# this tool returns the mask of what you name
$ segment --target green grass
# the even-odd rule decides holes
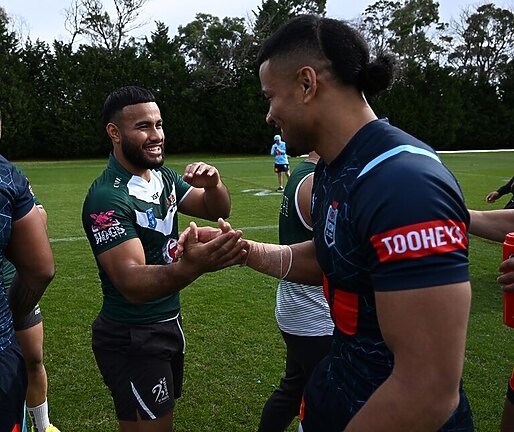
[[[256,431],[262,405],[279,381],[284,367],[284,346],[274,319],[276,280],[238,267],[204,275],[181,293],[187,345],[184,390],[175,412],[175,428],[176,432],[219,431]],[[45,328],[45,364],[48,371],[50,418],[63,431],[117,431],[117,425],[110,396],[102,382],[90,348],[91,324],[101,305],[101,294],[96,267],[89,245],[85,239],[80,218],[82,202],[90,183],[105,168],[105,159],[67,162],[27,162],[19,164],[31,179],[32,186],[48,212],[48,228],[56,261],[57,275],[41,301]],[[513,331],[503,326],[501,292],[495,281],[501,256],[501,245],[472,237],[470,254],[473,296],[464,376],[465,386],[475,415],[476,431],[497,431],[508,377],[514,363],[512,345]],[[277,184],[272,158],[263,156],[235,157],[194,156],[168,156],[167,164],[181,172],[188,162],[201,159],[218,167],[232,195],[233,210],[230,220],[234,227],[244,228],[246,237],[262,241],[276,242],[278,214],[281,195],[274,193],[255,194],[260,190],[274,191]],[[461,183],[469,208],[502,208],[507,197],[493,205],[485,204],[484,197],[513,175],[514,153],[441,155]],[[179,225],[183,228],[191,220],[183,216]],[[293,158],[292,167],[299,162]],[[297,430],[294,424],[289,430]]]

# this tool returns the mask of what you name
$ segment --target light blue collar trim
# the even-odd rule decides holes
[[[431,158],[435,160],[440,163],[442,163],[438,156],[431,152],[427,150],[416,147],[409,145],[401,145],[387,151],[380,155],[375,158],[366,165],[357,177],[358,178],[362,176],[387,159],[396,155],[402,152],[407,152],[415,154],[423,155]]]

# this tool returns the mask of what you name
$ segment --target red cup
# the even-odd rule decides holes
[[[510,291],[508,292],[504,291],[503,296],[503,320],[504,324],[510,327],[514,328],[514,291]],[[514,232],[506,234],[503,246],[503,261],[514,257]],[[514,270],[508,270],[503,273],[514,271]]]

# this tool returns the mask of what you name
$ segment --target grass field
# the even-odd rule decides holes
[[[183,291],[181,295],[187,344],[184,388],[175,413],[175,432],[217,431],[256,431],[262,405],[279,381],[284,366],[284,346],[274,319],[276,280],[238,267],[205,275]],[[83,199],[91,182],[105,167],[106,159],[68,162],[25,162],[19,163],[29,177],[33,188],[48,212],[48,229],[56,262],[57,274],[41,302],[45,327],[45,362],[49,378],[50,419],[63,431],[117,431],[117,425],[110,396],[102,382],[90,348],[90,325],[100,309],[101,294],[96,267],[89,245],[84,236],[80,218]],[[470,251],[473,298],[464,376],[465,385],[474,413],[477,432],[497,431],[508,377],[514,363],[513,331],[503,326],[501,292],[495,281],[501,256],[501,245],[472,237]],[[247,238],[276,243],[278,214],[281,195],[271,192],[276,186],[276,176],[272,170],[272,157],[217,157],[195,156],[168,156],[167,164],[181,172],[187,163],[193,160],[203,160],[218,167],[232,195],[233,208],[230,220],[233,226],[243,229]],[[507,197],[492,206],[484,202],[484,196],[513,176],[514,152],[441,155],[460,182],[470,209],[502,208]],[[191,219],[182,216],[180,226],[184,227]],[[423,197],[411,197],[423,205]],[[295,423],[289,431],[297,431]],[[299,162],[293,158],[292,167]]]

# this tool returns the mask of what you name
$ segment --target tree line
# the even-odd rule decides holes
[[[141,25],[137,18],[149,0],[114,0],[115,14],[106,13],[101,0],[72,0],[66,12],[66,27],[70,33],[70,41],[54,41],[52,46],[43,41],[22,40],[5,11],[0,6],[0,107],[3,119],[1,154],[12,159],[43,158],[80,158],[104,156],[111,150],[100,120],[102,105],[109,92],[122,85],[139,85],[152,90],[158,99],[164,123],[168,152],[259,153],[268,151],[273,130],[264,121],[268,106],[261,94],[255,58],[262,41],[288,19],[302,13],[326,14],[326,0],[265,0],[247,18],[231,17],[220,18],[199,12],[192,22],[178,28],[177,36],[171,37],[166,23],[157,20],[150,35],[135,39],[130,33]],[[401,76],[389,91],[369,101],[377,113],[440,150],[509,148],[514,141],[512,122],[514,115],[514,12],[488,3],[462,10],[460,16],[449,23],[440,21],[438,2],[431,0],[376,1],[353,22],[366,35],[374,55],[393,51],[401,61]]]

